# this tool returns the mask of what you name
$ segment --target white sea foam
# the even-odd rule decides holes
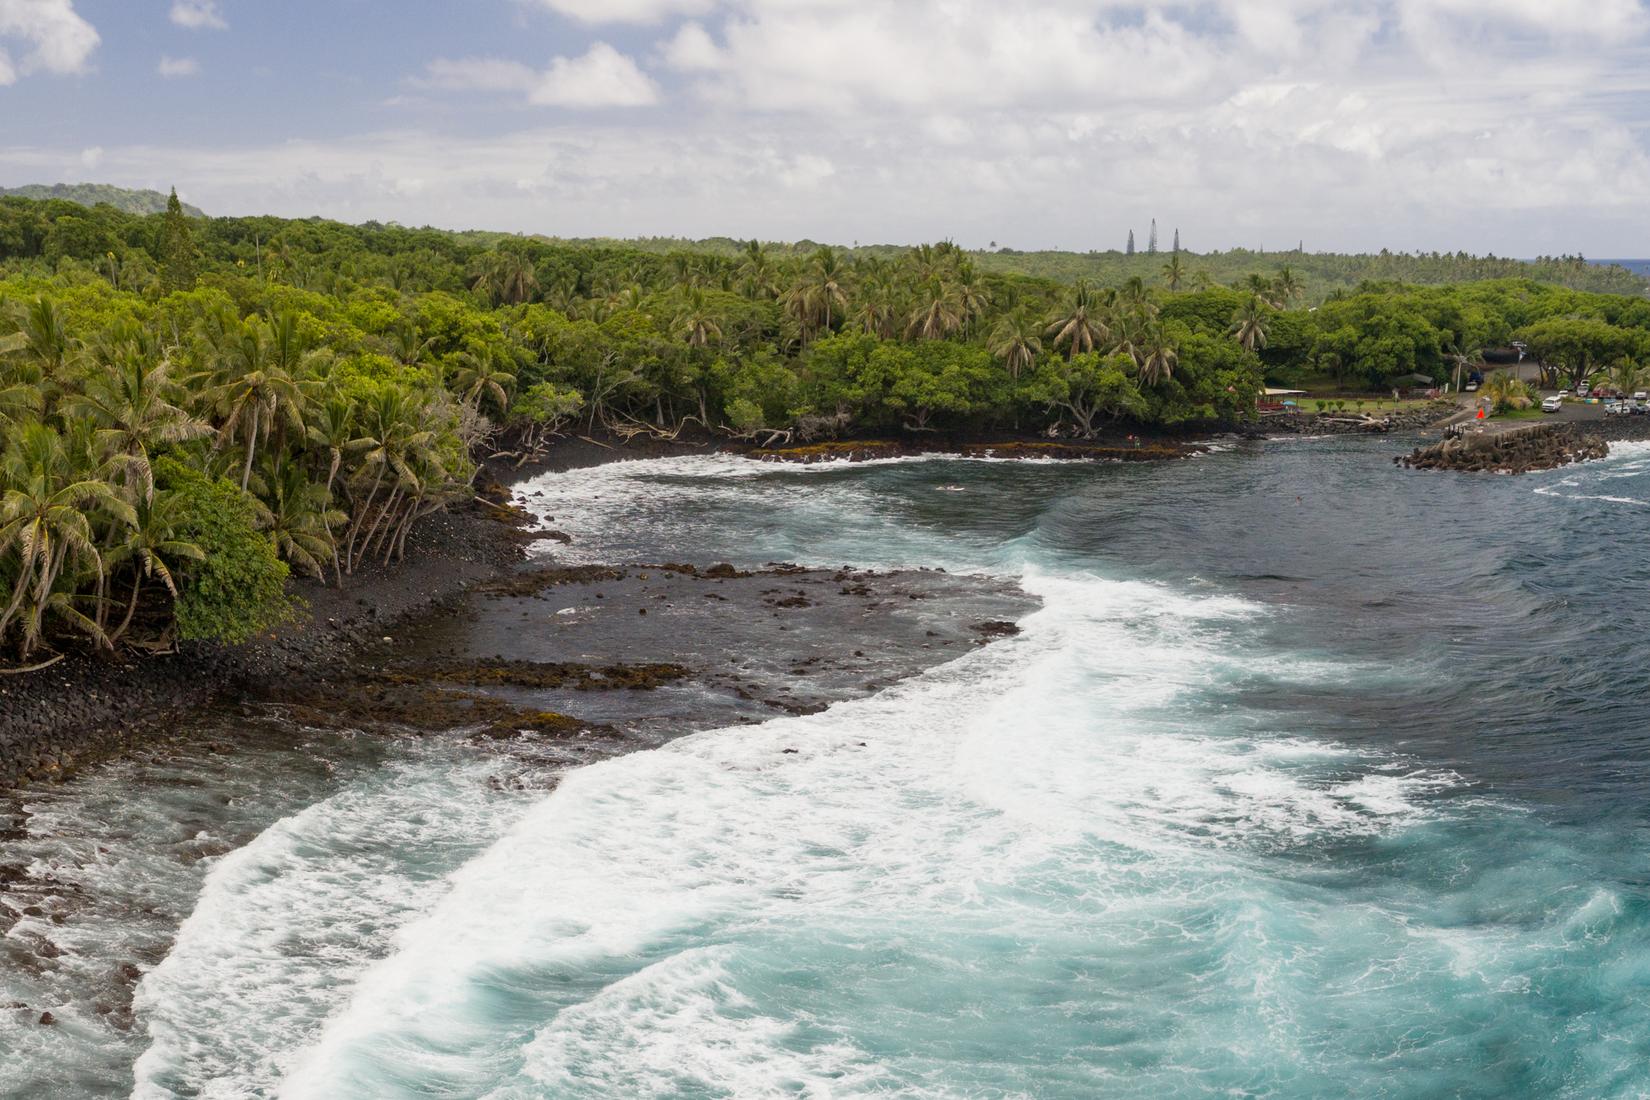
[[[1431,799],[1453,779],[1229,719],[1207,701],[1244,677],[1321,682],[1346,670],[1245,646],[1269,613],[1247,600],[1083,573],[1038,571],[966,546],[951,549],[960,564],[1014,571],[1044,605],[1011,637],[883,692],[815,715],[711,732],[575,771],[474,858],[434,883],[384,855],[486,840],[510,819],[471,784],[408,773],[405,788],[359,789],[287,820],[215,870],[170,959],[146,979],[138,998],[154,1042],[139,1066],[139,1096],[160,1096],[185,1081],[214,1096],[489,1095],[501,1100],[549,1095],[948,1096],[1026,1093],[1013,1068],[963,1060],[959,1077],[944,1068],[952,1044],[998,1040],[1053,989],[1071,997],[1074,967],[1138,984],[1167,957],[1173,981],[1286,986],[1286,966],[1253,945],[1287,932],[1292,908],[1245,868],[1273,852],[1386,837],[1432,817]],[[722,506],[784,519],[753,541],[766,554],[800,532],[848,532],[842,543],[794,543],[828,562],[856,538],[865,558],[932,560],[933,539],[879,521],[880,501],[851,479],[820,481],[818,467],[772,468],[721,458],[610,466],[528,486],[526,501],[603,558],[630,538],[668,559],[673,538],[696,546]],[[1104,1060],[1069,1066],[1066,1083],[1082,1095],[1116,1088]],[[925,991],[907,996],[889,975],[904,974]],[[1271,1008],[1266,1026],[1287,1028],[1284,1009]]]
[[[386,950],[391,931],[435,900],[442,891],[441,873],[503,829],[519,809],[520,799],[489,791],[486,781],[494,766],[484,761],[459,762],[438,753],[385,766],[378,774],[275,824],[251,843],[225,856],[209,873],[196,904],[165,960],[141,981],[134,1006],[146,1021],[151,1044],[135,1065],[135,1097],[167,1097],[181,1093],[224,1098],[267,1093],[283,1075],[289,1058],[342,1002],[355,978]]]
[[[879,468],[933,465],[949,471],[980,463],[1021,465],[1035,460],[977,458],[948,455],[910,456],[854,462],[802,464],[765,462],[736,456],[718,455],[618,462],[565,474],[544,475],[517,488],[516,502],[573,538],[571,544],[540,543],[533,551],[568,564],[644,560],[655,561],[717,553],[749,565],[781,560],[828,567],[849,563],[866,568],[901,568],[922,565],[961,570],[1013,573],[1012,548],[995,539],[938,538],[931,527],[909,522],[901,499],[867,492],[861,480]]]
[[[444,900],[397,935],[394,954],[365,974],[351,1000],[285,1082],[282,1095],[305,1098],[388,1090],[410,1066],[433,1088],[459,1093],[603,1095],[607,1086],[632,1095],[865,1095],[885,1086],[891,1068],[842,1035],[754,1009],[734,968],[755,944],[805,928],[898,927],[904,913],[941,927],[1010,921],[1054,935],[1061,922],[1111,913],[1117,925],[1095,934],[1133,936],[1185,903],[1184,893],[1253,849],[1337,836],[1376,836],[1424,814],[1423,798],[1446,780],[1327,780],[1357,762],[1345,749],[1212,729],[1178,705],[1221,672],[1223,632],[1262,613],[1237,598],[1192,598],[1155,585],[1033,574],[1026,582],[1047,604],[1023,623],[1026,632],[884,692],[816,715],[709,733],[577,771],[488,851],[454,874]],[[1138,861],[1149,860],[1167,897],[1143,896]],[[911,1095],[944,1095],[945,1087],[913,1088]]]
[[[1642,480],[1650,470],[1650,441],[1611,442],[1609,455],[1603,459],[1563,469],[1563,476],[1547,484],[1538,484],[1532,491],[1537,495],[1569,500],[1594,501],[1638,508],[1650,507],[1650,499],[1613,492],[1599,492],[1605,482]]]

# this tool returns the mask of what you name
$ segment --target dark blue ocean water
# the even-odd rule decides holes
[[[1131,466],[925,460],[790,469],[722,458],[624,464],[544,479],[531,502],[572,534],[577,558],[934,566],[1014,578],[1044,601],[1018,635],[872,697],[818,714],[702,734],[570,772],[552,794],[476,794],[485,765],[428,745],[352,762],[328,781],[292,779],[294,808],[211,865],[205,881],[167,880],[169,903],[188,918],[140,986],[132,1032],[96,1048],[0,1027],[21,1055],[0,1067],[0,1088],[47,1079],[78,1058],[87,1082],[142,1095],[729,1097],[1645,1096],[1650,1085],[1650,609],[1637,590],[1650,558],[1650,446],[1624,445],[1606,462],[1512,479],[1394,470],[1395,441],[1326,439],[1234,445],[1187,463]]]
[[[1621,266],[1643,275],[1650,276],[1650,259],[1595,259],[1590,262],[1598,264],[1608,265],[1612,264]]]

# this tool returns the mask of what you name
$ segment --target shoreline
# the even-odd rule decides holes
[[[1360,425],[1318,423],[1318,415],[1304,414],[1287,422],[1162,431],[1146,437],[1111,428],[1089,441],[1050,440],[1013,432],[900,440],[847,440],[771,450],[722,439],[607,441],[577,434],[557,441],[543,457],[518,467],[497,459],[482,463],[477,499],[430,518],[409,541],[407,561],[388,568],[373,566],[336,589],[309,580],[293,586],[304,605],[299,620],[240,647],[186,646],[177,654],[154,657],[73,655],[47,670],[0,679],[0,789],[63,779],[84,767],[156,740],[167,720],[234,697],[260,694],[260,686],[346,673],[412,622],[428,619],[456,606],[470,589],[519,570],[527,543],[559,533],[524,529],[527,517],[505,513],[511,489],[537,476],[617,462],[689,455],[731,454],[759,461],[812,463],[940,454],[1017,459],[1100,461],[1173,461],[1208,450],[1196,441],[1221,433],[1247,438],[1374,432]],[[1408,431],[1436,418],[1432,412],[1408,416],[1385,431]]]

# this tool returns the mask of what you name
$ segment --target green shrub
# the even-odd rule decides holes
[[[175,610],[179,634],[182,639],[236,644],[292,618],[295,605],[284,589],[290,572],[286,563],[280,560],[270,539],[257,528],[253,500],[230,481],[212,478],[169,457],[156,464],[157,481],[164,488],[180,495],[185,502],[177,536],[200,547],[205,555],[204,561],[190,563],[183,577]]]

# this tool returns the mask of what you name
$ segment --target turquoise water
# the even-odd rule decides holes
[[[1391,470],[1389,442],[1309,440],[1238,447],[1165,467],[920,460],[790,469],[719,458],[623,464],[542,479],[525,499],[572,535],[575,561],[670,560],[932,566],[1012,577],[1044,601],[1015,637],[826,713],[702,733],[565,772],[551,793],[485,787],[503,763],[410,744],[347,769],[208,865],[173,941],[138,986],[126,1088],[155,1096],[809,1097],[1638,1096],[1650,1093],[1650,989],[1644,633],[1650,618],[1619,590],[1646,565],[1650,450],[1626,447],[1604,464],[1517,479],[1453,479]]]

